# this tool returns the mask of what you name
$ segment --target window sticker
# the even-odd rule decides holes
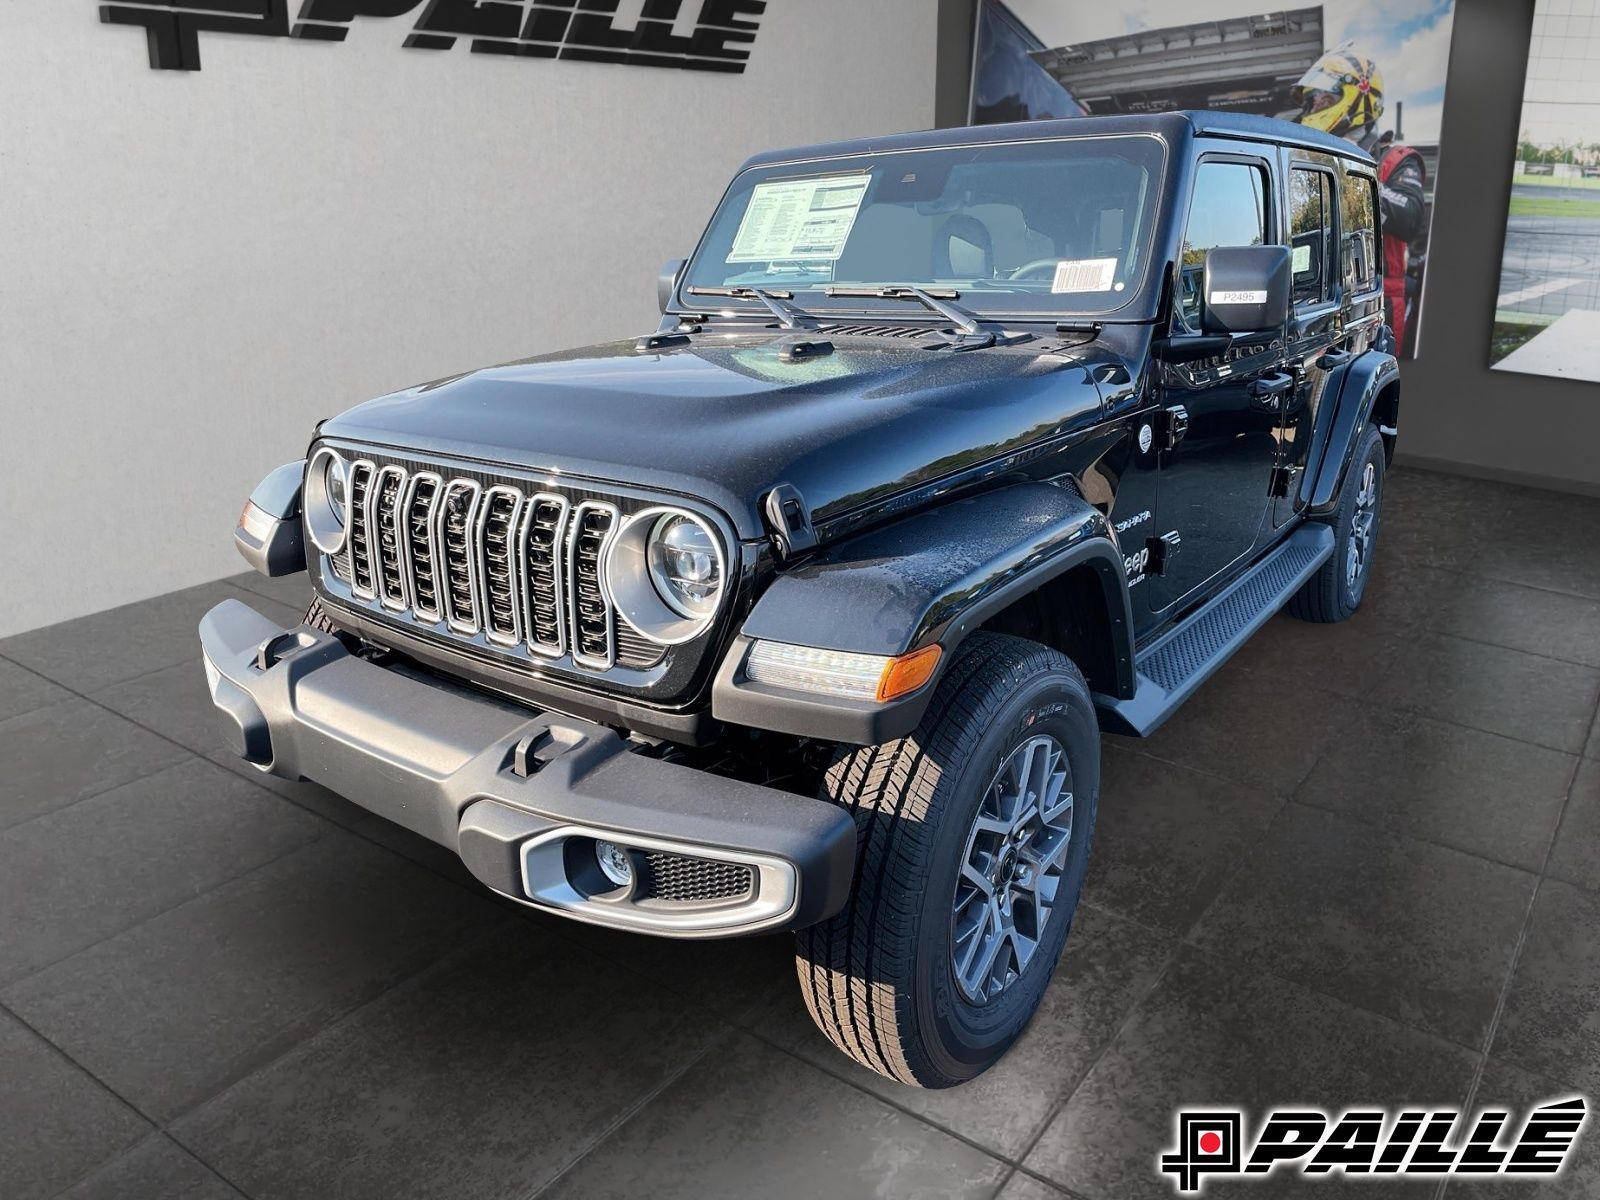
[[[1310,270],[1312,265],[1312,247],[1309,243],[1292,247],[1292,271],[1296,274],[1303,274]]]
[[[726,263],[786,261],[836,261],[842,254],[871,178],[866,174],[762,183],[754,188]]]
[[[1051,289],[1053,293],[1072,293],[1103,292],[1112,290],[1119,261],[1116,257],[1084,260],[1064,260],[1057,263]]]

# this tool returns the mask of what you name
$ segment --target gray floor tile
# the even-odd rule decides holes
[[[0,829],[7,828],[125,783],[165,769],[189,757],[183,749],[86,700],[74,700],[0,722]]]
[[[1444,635],[1412,641],[1403,648],[1378,693],[1378,702],[1571,753],[1580,752],[1600,694],[1600,670]]]
[[[245,599],[265,615],[298,621],[303,615],[264,597],[249,599],[238,589],[220,581],[192,587],[0,640],[0,655],[12,659],[75,691],[86,693],[195,657],[198,645],[197,625],[207,610],[224,599]]]
[[[376,846],[339,832],[93,947],[4,991],[5,1004],[145,1113],[164,1123],[294,1046],[336,1018],[439,959],[472,935],[505,919],[501,909]]]
[[[1358,631],[1354,621],[1336,624],[1323,624],[1303,621],[1282,613],[1250,638],[1229,663],[1230,670],[1243,670],[1272,679],[1314,679],[1317,687],[1343,696],[1368,699],[1392,665],[1397,649],[1405,635],[1402,629],[1376,623],[1362,626]]]
[[[0,1011],[0,1190],[17,1200],[51,1196],[138,1141],[151,1128],[143,1118],[10,1015]]]
[[[1417,564],[1386,562],[1380,563],[1370,576],[1361,606],[1345,625],[1365,632],[1377,629],[1409,628],[1435,621],[1438,610],[1461,584],[1462,576],[1454,572]]]
[[[1600,601],[1488,579],[1474,579],[1464,582],[1439,615],[1437,627],[1441,632],[1592,667],[1600,667]]]
[[[30,670],[0,658],[0,722],[69,700],[72,694]]]
[[[749,1036],[740,1034],[714,1051],[653,1100],[558,1181],[544,1196],[588,1200],[628,1200],[645,1195],[655,1200],[731,1200],[869,1196],[934,1198],[991,1197],[1008,1171],[1002,1163]]]
[[[948,1090],[915,1089],[885,1079],[842,1056],[812,1023],[797,988],[784,998],[767,1032],[825,1070],[979,1144],[1000,1156],[1014,1158],[1025,1150],[1055,1107],[1069,1095],[1136,1003],[1151,988],[1176,947],[1176,938],[1086,906],[1080,909],[1058,973],[1028,1029],[998,1065],[970,1083]]]
[[[1590,1115],[1558,1178],[1519,1179],[1506,1177],[1459,1178],[1452,1181],[1445,1193],[1449,1200],[1523,1200],[1532,1195],[1541,1200],[1591,1200],[1600,1194],[1600,1138],[1596,1138],[1596,1121],[1591,1094]],[[1475,1110],[1490,1106],[1511,1112],[1512,1118],[1505,1140],[1515,1136],[1529,1111],[1542,1104],[1569,1100],[1583,1091],[1533,1074],[1494,1056],[1487,1062],[1474,1103]]]
[[[1600,894],[1557,880],[1546,880],[1540,889],[1531,924],[1500,1023],[1493,1052],[1523,1068],[1588,1089],[1591,1094],[1600,1092],[1600,925]]]
[[[1124,750],[1124,739],[1107,739],[1103,753],[1103,768],[1093,853],[1090,859],[1085,895],[1089,902],[1123,916],[1178,933],[1188,930],[1244,854],[1261,836],[1282,804],[1278,797]]]
[[[1584,754],[1586,758],[1600,759],[1600,712],[1597,712],[1596,718],[1591,727],[1591,731],[1585,747]]]
[[[200,755],[209,755],[226,748],[219,722],[219,715],[211,700],[202,658],[196,658],[117,684],[93,694],[93,699],[139,724],[181,744]]]
[[[526,1197],[728,1028],[703,1009],[525,922],[513,921],[489,939],[380,998],[176,1123],[174,1137],[252,1196],[350,1199]]]
[[[997,1195],[996,1200],[1067,1200],[1067,1194],[1031,1176],[1016,1172]]]
[[[1252,672],[1230,664],[1200,688],[1166,724],[1138,745],[1141,751],[1167,761],[1212,773],[1248,787],[1286,796],[1306,777],[1325,746],[1340,733],[1359,709],[1353,700],[1308,684],[1304,667],[1291,674]]]
[[[630,968],[677,992],[704,1004],[720,1018],[746,1025],[757,1023],[780,996],[798,995],[794,937],[787,933],[761,937],[700,940],[669,939],[563,921],[559,922],[559,934],[584,948]],[[716,980],[716,987],[707,989],[706,980]]]
[[[1341,815],[1291,804],[1198,924],[1189,941],[1202,952],[1254,971],[1268,971],[1470,1047],[1482,1045],[1507,975],[1537,877],[1529,873],[1393,833]]]
[[[292,609],[297,609],[303,615],[310,603],[312,592],[308,574],[303,571],[291,575],[274,578],[267,577],[253,571],[229,577],[226,581],[235,586],[268,598]]]
[[[164,1135],[158,1134],[148,1138],[101,1168],[64,1194],[62,1200],[243,1200],[242,1195],[203,1164]]]
[[[1587,527],[1569,517],[1548,528],[1525,525],[1512,537],[1488,539],[1475,568],[1486,576],[1498,580],[1600,600],[1600,522],[1591,522]]]
[[[114,934],[331,831],[331,826],[201,760],[193,760],[0,833],[0,983],[11,981]]]
[[[1550,877],[1581,885],[1595,891],[1600,891],[1600,763],[1586,758],[1580,766],[1572,787],[1571,795],[1555,843],[1547,873]]]
[[[1288,1104],[1317,1104],[1335,1108],[1370,1097],[1445,1106],[1464,1102],[1477,1058],[1472,1052],[1301,987],[1183,950],[1159,985],[1042,1136],[1026,1166],[1092,1200],[1166,1200],[1173,1194],[1171,1180],[1157,1171],[1158,1156],[1173,1147],[1174,1112],[1181,1107],[1241,1107],[1253,1113]],[[1306,1194],[1303,1179],[1279,1174],[1263,1182],[1207,1183],[1208,1197],[1268,1197]],[[1398,1188],[1364,1180],[1363,1196],[1428,1195],[1433,1183]]]
[[[1362,715],[1326,752],[1295,795],[1300,802],[1345,813],[1382,826],[1534,871],[1540,871],[1564,802],[1575,761],[1570,755],[1400,711],[1375,709]]]

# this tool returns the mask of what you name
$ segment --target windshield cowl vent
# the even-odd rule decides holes
[[[939,336],[938,330],[925,325],[902,325],[884,324],[846,323],[844,324],[831,324],[824,327],[823,331],[832,336],[848,336],[881,337],[913,339]]]

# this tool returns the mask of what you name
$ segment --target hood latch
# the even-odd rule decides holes
[[[764,516],[777,544],[780,558],[787,559],[811,550],[817,545],[817,537],[804,499],[798,489],[786,482],[773,487],[766,495],[763,502]]]

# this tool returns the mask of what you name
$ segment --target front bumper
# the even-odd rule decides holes
[[[830,803],[709,774],[636,753],[610,728],[560,714],[535,712],[422,674],[382,667],[352,654],[339,639],[306,626],[285,630],[237,600],[212,608],[199,625],[208,683],[233,750],[265,773],[319,783],[368,809],[457,852],[471,872],[489,887],[518,901],[585,921],[678,937],[713,937],[806,926],[839,912],[848,898],[854,864],[855,828],[847,813]],[[597,871],[592,848],[597,839],[626,846],[635,868],[633,883],[618,888]],[[670,875],[678,884],[664,892],[649,881]]]

